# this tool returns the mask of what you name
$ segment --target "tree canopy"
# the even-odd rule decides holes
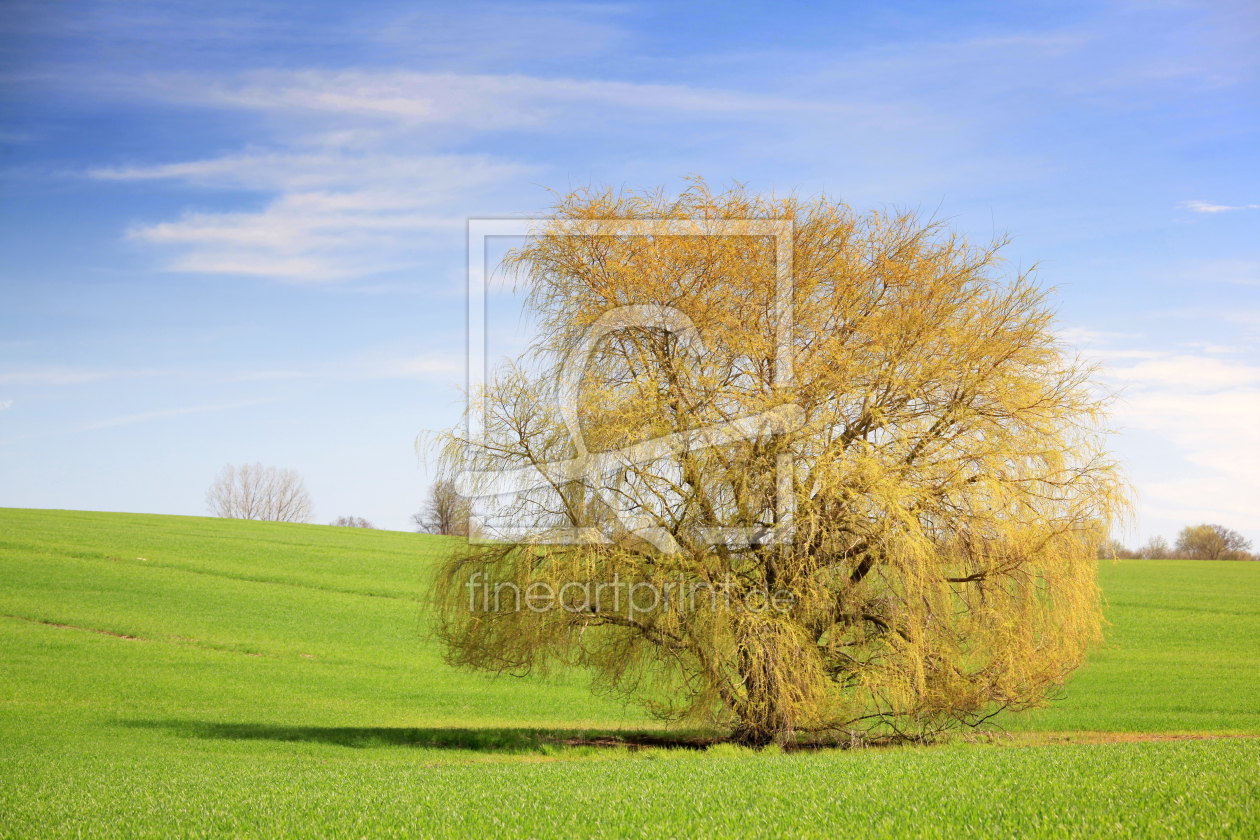
[[[1252,544],[1241,534],[1222,525],[1205,523],[1195,526],[1187,526],[1179,533],[1176,544],[1176,551],[1182,556],[1192,559],[1215,560],[1248,560],[1252,557],[1247,553]]]
[[[1048,295],[1028,273],[1007,273],[1000,241],[977,245],[940,223],[903,211],[856,212],[836,201],[712,191],[698,180],[680,195],[586,190],[565,195],[510,261],[525,279],[536,337],[527,354],[500,367],[469,403],[485,426],[473,440],[453,429],[443,437],[441,471],[471,496],[503,492],[503,475],[536,477],[497,499],[494,515],[515,525],[510,536],[471,542],[442,567],[434,589],[440,632],[453,663],[516,673],[572,664],[593,669],[603,687],[633,694],[662,716],[726,727],[743,743],[762,744],[803,734],[916,738],[1043,702],[1101,635],[1096,552],[1128,504],[1128,486],[1106,446],[1107,397],[1091,379],[1096,371],[1058,336]],[[790,240],[731,229],[729,219],[778,223]]]

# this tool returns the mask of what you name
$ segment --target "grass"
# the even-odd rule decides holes
[[[1107,641],[1073,677],[1060,701],[1022,718],[1003,721],[1011,729],[1049,731],[1092,730],[1127,732],[1260,732],[1260,563],[1180,560],[1127,560],[1100,563],[1099,580],[1107,601]]]
[[[918,837],[1019,836],[1144,837],[1254,837],[1260,828],[1260,751],[1255,740],[1029,748],[962,747],[792,755],[655,751],[571,760],[541,759],[474,763],[436,763],[403,750],[371,750],[358,754],[334,747],[297,753],[255,752],[233,743],[167,753],[140,740],[125,754],[8,760],[0,791],[5,829],[13,836],[224,836],[244,834],[279,836],[573,837],[578,836]]]
[[[81,718],[99,721],[189,719],[219,723],[252,722],[336,726],[371,721],[373,726],[580,726],[646,722],[637,711],[590,695],[585,680],[574,676],[544,680],[493,679],[444,667],[437,645],[425,637],[419,601],[425,570],[443,540],[414,534],[178,517],[10,510],[0,512],[0,615],[0,645],[6,665],[0,684],[6,707],[21,706],[24,716],[61,715],[69,703]]]
[[[634,708],[590,693],[582,675],[497,680],[448,668],[425,630],[418,600],[428,565],[442,546],[441,538],[353,529],[138,515],[0,509],[0,836],[416,835],[439,836],[835,835],[894,836],[1257,836],[1260,826],[1260,739],[1144,740],[1133,733],[1260,733],[1260,564],[1153,561],[1103,563],[1099,577],[1109,600],[1110,639],[1048,710],[1003,722],[1023,747],[960,743],[940,748],[780,755],[720,747],[706,751],[556,746],[565,739],[642,731],[655,725]]]

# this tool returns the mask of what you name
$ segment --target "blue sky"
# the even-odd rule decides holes
[[[421,502],[429,477],[411,450],[416,434],[455,423],[463,374],[464,220],[542,211],[552,190],[594,183],[679,189],[688,173],[761,190],[825,192],[856,207],[915,206],[980,239],[1009,231],[1013,265],[1040,264],[1041,282],[1057,287],[1062,330],[1124,388],[1115,442],[1141,494],[1132,543],[1206,519],[1240,529],[1260,545],[1260,13],[1254,2],[694,4],[105,3],[8,3],[0,29],[0,214],[0,505],[204,514],[204,491],[224,462],[256,461],[299,469],[315,497],[317,522],[352,514],[401,530]],[[505,315],[496,347],[520,341]]]

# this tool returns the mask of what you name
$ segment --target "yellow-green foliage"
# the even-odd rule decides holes
[[[473,402],[487,417],[483,441],[446,435],[442,465],[447,476],[488,476],[495,470],[536,468],[550,481],[499,512],[533,530],[530,540],[472,543],[441,570],[434,590],[442,635],[454,663],[518,672],[563,663],[591,665],[612,688],[639,693],[662,715],[729,724],[739,740],[759,745],[803,732],[913,737],[1036,705],[1075,668],[1101,633],[1095,551],[1127,504],[1127,486],[1104,445],[1106,406],[1091,378],[1095,370],[1058,339],[1047,295],[1027,274],[1003,275],[999,241],[982,247],[910,212],[855,213],[840,203],[710,192],[700,181],[680,196],[578,192],[565,196],[512,261],[528,275],[528,303],[540,333],[528,355],[500,368]],[[683,313],[696,332],[630,327],[613,330],[593,347],[575,403],[582,441],[569,432],[550,392],[593,324],[615,307],[645,304]],[[649,583],[666,598],[649,611],[572,585],[557,609],[533,610],[490,600],[486,582],[561,591],[565,584]],[[770,236],[700,236],[728,219],[791,220],[791,344],[780,347],[775,242]],[[799,422],[705,448],[670,445],[645,462],[597,460],[604,453],[652,440],[694,441],[738,419],[777,410]],[[642,225],[641,236],[574,234],[573,221],[614,220]],[[745,542],[706,538],[711,528],[745,528],[766,536]],[[670,536],[662,542],[627,524],[626,509]],[[648,220],[671,220],[697,235],[656,235]],[[576,544],[549,539],[558,527],[586,536]],[[787,475],[792,506],[780,502],[778,475]]]

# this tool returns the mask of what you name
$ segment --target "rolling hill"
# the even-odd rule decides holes
[[[948,824],[929,818],[931,804],[962,826],[1033,830],[1058,825],[1072,834],[1090,834],[1091,820],[1111,807],[1107,768],[1130,767],[1127,784],[1147,791],[1120,819],[1151,831],[1256,825],[1260,786],[1260,741],[1249,739],[1171,739],[1170,733],[1260,734],[1260,564],[1163,561],[1103,563],[1099,577],[1108,600],[1109,640],[1048,709],[1003,722],[1018,743],[1115,742],[1018,750],[960,744],[934,749],[771,755],[725,748],[706,752],[563,747],[570,734],[655,728],[638,708],[590,692],[582,674],[498,679],[448,668],[425,626],[421,602],[428,568],[447,544],[441,537],[334,527],[127,514],[1,509],[0,519],[0,836],[288,834],[371,833],[628,834],[655,823],[689,834],[753,827],[755,833],[831,834],[849,821],[872,835],[896,836],[921,817],[924,830]],[[1168,802],[1197,795],[1201,808],[1169,811]]]

